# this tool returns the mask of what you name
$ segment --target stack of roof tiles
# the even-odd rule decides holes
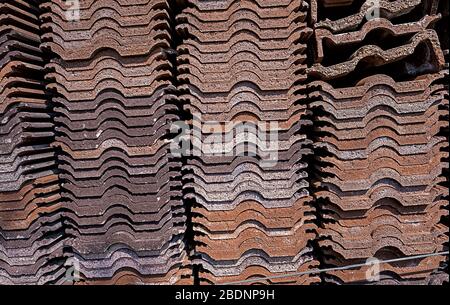
[[[305,157],[311,153],[310,142],[302,131],[305,125],[309,125],[302,83],[305,79],[305,40],[310,34],[305,22],[307,6],[303,0],[289,1],[209,1],[191,0],[177,17],[177,30],[184,39],[178,49],[179,88],[181,97],[193,118],[193,149],[201,150],[202,155],[189,158],[185,168],[185,200],[193,200],[193,222],[195,237],[194,263],[200,265],[199,281],[207,283],[225,283],[308,270],[318,265],[311,257],[311,247],[308,242],[316,237],[308,188]],[[256,280],[255,283],[285,283],[308,284],[318,282],[318,277],[306,275],[268,280]],[[208,141],[223,135],[224,150],[208,150]],[[254,155],[244,148],[250,137],[261,139]],[[245,124],[247,132],[231,127],[225,123]],[[278,138],[275,142],[269,135],[270,131],[278,131]],[[273,160],[268,158],[275,147],[279,150]],[[232,156],[219,154],[234,150]],[[226,135],[235,132],[228,142]],[[268,139],[260,135],[266,131]],[[201,127],[195,122],[203,122]]]
[[[169,123],[178,119],[173,93],[171,64],[164,54],[171,44],[169,29],[169,6],[166,0],[130,1],[84,0],[73,12],[66,1],[54,0],[42,4],[43,49],[51,52],[55,56],[47,66],[48,89],[54,92],[57,132],[55,146],[60,149],[59,163],[64,211],[63,216],[73,261],[77,263],[82,283],[106,284],[111,283],[153,283],[170,284],[182,282],[183,275],[190,275],[192,271],[183,268],[186,262],[184,238],[186,216],[181,199],[180,163],[170,157]]]
[[[444,255],[427,255],[448,250],[449,232],[449,69],[448,0],[22,0],[2,0],[0,4],[0,284],[217,284],[238,282],[260,284],[372,283],[383,284],[439,284],[449,279]],[[309,274],[310,269],[360,265],[371,259],[366,266]],[[374,261],[416,256],[424,257],[376,265]],[[189,127],[174,133],[175,127]]]
[[[62,255],[62,227],[57,211],[59,207],[58,178],[55,174],[56,164],[54,151],[50,146],[54,133],[43,81],[44,61],[40,48],[39,23],[37,1],[1,1],[0,8],[0,110],[1,117],[0,128],[0,284],[17,284],[56,282],[62,271],[58,257]]]
[[[449,42],[450,39],[449,34],[449,11],[450,1],[439,1],[437,6],[434,7],[442,17],[438,22],[436,27],[440,38],[440,44],[444,54],[445,60],[445,67],[444,71],[446,82],[444,82],[445,92],[445,99],[449,101]],[[448,101],[444,106],[445,112],[446,113],[441,119],[449,122],[450,109]],[[444,168],[444,175],[446,178],[446,187],[449,188],[450,186],[450,178],[449,167]],[[448,203],[445,208],[447,211],[446,215],[442,221],[449,228],[449,215],[448,213],[449,207]],[[447,124],[443,131],[443,135],[445,135],[448,143],[450,135],[449,124]],[[445,272],[449,273],[448,266],[448,260],[443,263],[441,269]],[[445,150],[447,154],[446,162],[449,162],[450,146],[447,146]],[[447,229],[447,236],[446,247],[449,248],[449,236],[450,232]],[[449,195],[447,195],[446,200],[449,201]]]
[[[309,84],[314,91],[312,106],[316,108],[318,137],[317,150],[320,162],[321,179],[317,184],[317,197],[324,220],[321,225],[319,243],[325,254],[324,261],[327,266],[341,266],[363,262],[368,258],[387,259],[425,254],[448,250],[448,226],[441,221],[448,213],[448,189],[443,172],[448,166],[448,139],[442,133],[448,126],[448,88],[444,84],[448,73],[439,39],[434,27],[442,16],[436,11],[436,1],[399,0],[379,2],[379,18],[371,18],[367,12],[374,2],[368,1],[351,4],[338,1],[321,1],[312,5],[316,47],[315,64],[308,70],[310,78],[317,79]],[[446,257],[436,256],[382,265],[379,284],[406,283],[438,283],[448,279],[448,274],[435,272]],[[329,272],[324,278],[326,282],[349,283],[370,281],[365,268]],[[330,2],[336,2],[340,7],[330,6]]]

